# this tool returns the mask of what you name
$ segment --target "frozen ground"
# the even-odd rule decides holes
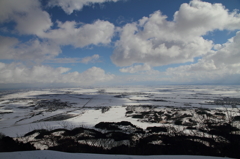
[[[154,107],[154,110],[163,111],[167,112],[173,110],[173,108],[184,108],[184,114],[189,110],[199,108],[206,108],[213,111],[212,114],[216,113],[220,114],[229,111],[235,116],[239,116],[240,98],[240,86],[165,86],[163,87],[156,88],[151,87],[147,88],[107,88],[85,89],[78,88],[64,89],[52,89],[32,90],[18,91],[12,92],[2,91],[0,95],[0,132],[12,137],[20,136],[35,129],[45,128],[50,129],[62,127],[70,129],[78,126],[93,127],[98,123],[103,121],[108,122],[128,121],[144,129],[150,126],[158,126],[163,124],[164,120],[157,122],[150,122],[144,119],[135,118],[137,113],[142,113],[146,107]],[[128,111],[132,107],[134,111]]]
[[[43,159],[50,159],[54,158],[61,159],[77,159],[81,158],[96,159],[160,159],[158,158],[165,159],[228,159],[226,158],[217,157],[197,156],[163,156],[137,156],[117,155],[111,155],[91,154],[87,154],[73,153],[69,153],[57,152],[45,150],[46,151],[35,151],[21,152],[1,153],[0,154],[0,158],[5,159],[30,159],[34,158]]]

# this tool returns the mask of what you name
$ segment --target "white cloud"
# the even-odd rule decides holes
[[[60,6],[67,14],[71,14],[74,10],[80,10],[84,7],[82,6],[88,6],[93,4],[96,3],[112,2],[116,2],[119,0],[50,0],[49,3],[50,6]]]
[[[40,36],[42,34],[46,31],[49,30],[52,25],[52,23],[50,17],[48,13],[39,9],[34,10],[24,15],[18,14],[19,15],[14,15],[15,18],[14,18],[17,24],[16,26],[16,30],[21,34],[31,34]]]
[[[231,38],[228,42],[220,46],[217,51],[213,51],[209,54],[205,56],[196,63],[194,64],[176,67],[177,68],[171,68],[167,69],[166,73],[171,76],[172,76],[172,79],[186,81],[196,82],[197,81],[207,82],[215,80],[223,79],[227,79],[229,77],[236,75],[240,75],[240,32],[238,32],[235,37]]]
[[[227,43],[220,45],[218,45],[217,50],[212,50],[207,54],[206,54],[196,63],[188,65],[184,65],[172,68],[168,68],[165,72],[159,72],[155,74],[149,74],[148,71],[144,71],[140,74],[128,75],[121,78],[117,78],[119,82],[133,83],[140,82],[164,83],[185,84],[189,83],[196,84],[209,84],[213,83],[224,84],[240,84],[240,42],[240,32],[237,32],[233,38],[229,39]],[[124,68],[124,72],[131,72],[135,73],[133,65],[130,67]],[[136,65],[139,67],[144,67],[141,65]]]
[[[82,85],[95,83],[100,82],[105,82],[113,79],[114,77],[114,75],[110,74],[106,74],[104,70],[100,68],[96,67],[93,67],[89,69],[82,73],[76,72],[70,73],[66,75],[64,75],[63,80],[64,81],[68,83],[78,83]]]
[[[13,51],[15,47],[19,42],[18,39],[9,37],[0,36],[0,59],[9,59],[13,58],[14,54]]]
[[[35,7],[39,6],[39,2],[36,0],[23,0],[19,1],[9,0],[1,0],[0,3],[0,22],[6,21],[12,19],[12,16],[17,13],[23,13],[29,11],[30,8],[31,10],[31,7]]]
[[[42,42],[37,39],[33,40],[31,40],[25,43],[21,43],[15,38],[0,36],[0,59],[6,59],[25,60],[29,60],[38,61],[40,62],[46,59],[49,59],[54,57],[61,53],[61,50],[59,46],[55,44],[48,41],[42,41]]]
[[[49,31],[41,35],[42,38],[46,38],[53,41],[58,44],[61,45],[72,45],[75,47],[79,47],[81,48],[91,44],[97,45],[100,44],[105,44],[105,45],[111,42],[111,39],[114,33],[114,26],[111,22],[101,20],[97,20],[92,24],[88,24],[82,25],[79,27],[77,23],[74,21],[67,21],[63,23],[59,22],[58,23],[58,29],[49,30]]]
[[[197,36],[206,34],[206,32],[211,31],[215,29],[224,30],[224,29],[231,30],[239,29],[240,23],[240,14],[237,14],[237,11],[232,12],[230,13],[221,3],[217,3],[213,4],[207,2],[203,2],[199,0],[193,0],[188,4],[185,3],[181,5],[180,9],[176,12],[174,16],[174,20],[176,23],[176,30],[182,33],[182,34],[191,33],[191,35],[193,35]]]
[[[36,66],[31,67],[33,68],[29,68],[24,65],[20,63],[16,63],[6,64],[0,62],[0,72],[1,76],[0,79],[0,83],[8,84],[9,83],[72,83],[80,85],[86,85],[93,84],[95,83],[108,81],[113,79],[114,75],[110,74],[106,74],[105,71],[100,68],[94,67],[91,68],[82,73],[76,72],[67,72],[71,69],[62,67],[54,68],[47,66],[42,65]]]
[[[23,0],[19,1],[15,0],[2,0],[0,3],[0,23],[4,23],[7,22],[12,21],[16,23],[15,30],[16,31],[21,34],[29,34],[36,35],[41,38],[45,38],[50,39],[55,43],[62,45],[72,45],[76,47],[83,47],[92,44],[96,45],[101,44],[106,44],[110,43],[114,32],[114,25],[108,21],[104,21],[98,20],[91,24],[87,24],[80,26],[74,21],[71,22],[67,21],[63,23],[58,22],[58,29],[51,30],[52,22],[49,14],[41,9],[41,3],[37,0]],[[61,2],[57,0],[50,2],[53,4],[60,5],[64,3],[69,7],[75,9],[74,6],[82,3],[83,5],[96,2],[100,3],[106,0],[99,1],[95,0],[91,1],[73,1],[75,0],[69,1],[65,0]]]
[[[0,3],[0,23],[2,23],[10,21],[16,22],[16,26],[15,29],[21,34],[29,34],[40,35],[45,31],[49,29],[52,25],[52,23],[49,14],[41,9],[41,5],[39,1],[37,0],[23,0],[19,1],[15,0],[1,0]]]
[[[52,23],[50,16],[46,11],[42,10],[41,4],[39,0],[20,0],[22,1],[14,0],[0,0],[0,25],[8,22],[12,22],[16,23],[13,30],[9,30],[3,27],[2,30],[7,30],[13,33],[25,34],[36,35],[40,38],[42,38],[46,41],[47,40],[52,44],[59,45],[71,45],[75,47],[84,47],[92,44],[95,45],[103,44],[104,45],[109,44],[114,34],[114,30],[115,28],[113,24],[107,21],[97,20],[93,24],[89,24],[79,25],[81,24],[74,21],[58,22],[58,29],[51,29]],[[69,3],[66,1],[62,1],[61,3]],[[75,1],[79,3],[83,1]],[[85,2],[88,4],[86,0]]]
[[[174,15],[174,21],[166,21],[167,16],[162,15],[160,11],[156,11],[148,17],[144,17],[137,22],[128,24],[123,27],[120,36],[120,40],[116,42],[116,48],[111,58],[114,64],[118,66],[129,66],[135,63],[144,63],[153,66],[158,66],[176,63],[194,62],[194,57],[202,56],[210,52],[213,46],[213,42],[205,39],[201,37],[209,32],[217,29],[221,30],[226,29],[231,30],[240,29],[240,15],[235,12],[231,13],[220,4],[211,4],[197,0],[192,0],[189,4],[183,3],[180,8]]]
[[[100,44],[107,44],[111,42],[111,39],[114,33],[114,25],[107,21],[97,20],[91,24],[80,25],[74,21],[58,22],[58,29],[50,29],[53,24],[49,14],[41,9],[41,3],[37,0],[23,0],[19,1],[15,0],[2,0],[0,7],[0,23],[5,23],[11,21],[16,22],[15,30],[20,34],[26,34],[37,35],[38,37],[48,39],[55,43],[59,45],[72,45],[75,47],[84,47],[91,44],[97,45]],[[66,0],[64,3],[68,3]]]
[[[216,65],[227,64],[227,65],[232,64],[236,64],[240,63],[240,32],[238,32],[235,34],[237,35],[232,38],[228,40],[228,42],[222,45],[218,49],[214,54],[209,57],[210,58],[214,60]]]

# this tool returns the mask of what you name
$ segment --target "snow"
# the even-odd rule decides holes
[[[194,108],[207,108],[213,110],[217,109],[226,110],[226,108],[231,109],[232,105],[217,105],[213,103],[214,100],[226,97],[233,98],[240,98],[240,86],[164,86],[156,88],[148,87],[111,88],[96,88],[86,89],[80,88],[50,89],[19,91],[15,91],[11,93],[2,93],[0,97],[0,132],[12,137],[24,134],[35,129],[48,128],[57,128],[62,127],[63,123],[72,127],[77,127],[83,125],[90,128],[100,122],[111,122],[128,121],[144,129],[149,126],[158,126],[162,123],[156,123],[142,122],[130,117],[125,116],[127,106],[132,106],[151,105],[163,110],[167,107]],[[53,106],[54,110],[47,107],[40,107],[36,108],[37,103],[44,101],[50,102],[49,107],[54,100],[59,100],[58,103],[67,103],[66,107]],[[72,118],[70,118],[58,121],[51,121],[45,120],[55,116],[61,116],[62,114],[72,116]],[[98,92],[102,89],[106,90],[103,94]],[[109,110],[103,111],[103,108],[109,108]],[[236,107],[240,107],[238,104]]]
[[[0,153],[0,158],[3,159],[31,159],[35,158],[40,159],[50,159],[54,158],[61,159],[78,159],[80,158],[85,159],[83,158],[92,159],[157,159],[161,158],[162,159],[227,159],[226,157],[222,158],[223,157],[218,157],[198,156],[180,156],[182,155],[176,156],[168,156],[164,155],[158,156],[139,156],[119,155],[112,155],[94,154],[74,153],[67,153],[54,151],[44,150],[42,151],[28,151],[16,152]]]

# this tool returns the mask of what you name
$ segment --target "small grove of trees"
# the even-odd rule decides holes
[[[30,143],[25,143],[17,141],[10,137],[6,136],[2,133],[0,133],[0,152],[8,152],[17,151],[21,151],[36,150],[36,148]]]

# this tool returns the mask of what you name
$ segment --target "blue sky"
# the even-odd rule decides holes
[[[240,84],[240,10],[240,0],[211,0],[205,1],[195,0],[82,0],[0,0],[0,87],[23,86],[103,86],[181,84]]]

